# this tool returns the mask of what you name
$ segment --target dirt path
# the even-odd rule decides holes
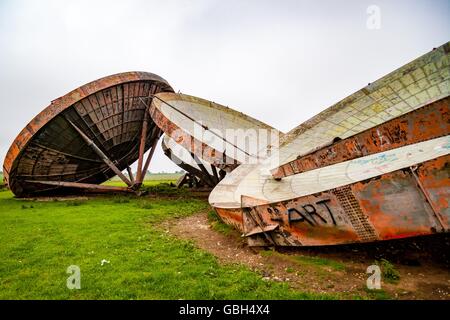
[[[416,299],[450,299],[450,280],[449,263],[450,241],[448,235],[433,237],[424,237],[413,240],[389,242],[367,245],[359,245],[313,248],[288,248],[273,250],[248,247],[238,233],[234,231],[227,235],[214,230],[205,213],[200,213],[189,217],[168,222],[163,225],[166,230],[177,237],[194,241],[198,247],[209,252],[217,257],[222,264],[236,263],[243,264],[260,273],[265,281],[283,281],[289,284],[292,288],[315,293],[334,293],[339,294],[344,298],[364,297],[371,298]],[[366,289],[366,268],[377,260],[385,258],[394,264],[401,277],[396,283],[382,282],[382,291],[370,291]]]

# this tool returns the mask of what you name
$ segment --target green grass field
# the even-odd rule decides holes
[[[150,174],[146,174],[145,179],[143,179],[147,182],[160,181],[165,181],[176,182],[176,180],[183,174],[181,173],[152,173]],[[116,176],[106,183],[122,182],[122,180],[117,176]]]
[[[0,197],[0,299],[328,299],[337,297],[329,295],[310,294],[290,289],[286,284],[262,280],[262,276],[241,265],[220,265],[215,257],[197,248],[190,242],[170,236],[161,225],[163,221],[180,218],[209,208],[207,201],[182,197],[168,199],[140,198],[133,196],[100,196],[89,200],[37,202],[14,199],[10,191],[2,190]],[[81,290],[70,290],[66,287],[67,269],[71,265],[78,265],[81,271]],[[110,261],[102,266],[102,260]]]
[[[146,174],[143,189],[150,192],[157,191],[161,194],[171,195],[176,194],[183,194],[183,189],[178,189],[171,188],[182,174],[174,173],[162,173],[158,174]],[[111,186],[115,186],[126,187],[126,184],[116,176],[116,177],[103,183],[103,185]]]

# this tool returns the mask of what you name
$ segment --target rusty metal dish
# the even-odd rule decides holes
[[[81,87],[54,101],[25,127],[13,143],[4,161],[4,176],[9,188],[18,196],[42,195],[46,193],[69,192],[75,188],[102,191],[139,191],[161,134],[166,134],[162,144],[165,154],[185,170],[214,188],[208,199],[223,221],[238,228],[252,245],[317,246],[394,239],[449,231],[450,215],[448,200],[450,196],[449,164],[450,160],[450,122],[449,118],[450,70],[449,62],[450,44],[446,43],[356,92],[285,134],[255,119],[227,107],[196,97],[175,93],[165,80],[151,73],[131,72],[106,77]],[[128,187],[100,185],[115,175],[119,176]],[[137,176],[133,176],[130,165],[138,159]],[[144,155],[148,149],[150,153],[144,162]],[[127,168],[128,176],[121,172]]]
[[[209,201],[224,221],[234,226],[246,235],[251,245],[327,245],[393,239],[449,231],[450,214],[448,200],[450,195],[448,106],[450,89],[449,60],[450,44],[447,43],[363,88],[292,130],[281,138],[280,147],[274,155],[255,164],[243,164],[224,178],[210,194]]]
[[[272,142],[278,143],[279,138],[283,133],[262,122],[242,113],[225,106],[203,99],[183,94],[167,93],[156,94],[150,108],[151,117],[164,133],[196,157],[229,173],[242,163],[251,162],[255,163],[260,159],[266,158],[270,151]],[[249,149],[246,145],[245,137],[253,134],[257,137]]]
[[[108,188],[98,185],[118,174],[131,188],[141,183],[141,177],[132,178],[131,169],[129,178],[120,173],[140,158],[141,170],[143,166],[142,156],[144,152],[154,146],[161,133],[152,121],[146,115],[153,95],[162,92],[172,92],[173,90],[166,80],[154,74],[145,72],[126,72],[105,77],[87,84],[53,101],[26,126],[13,142],[6,156],[3,169],[6,183],[16,196],[40,195],[49,191],[68,191],[72,188]]]

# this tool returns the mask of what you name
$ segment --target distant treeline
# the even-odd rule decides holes
[[[166,172],[164,171],[156,173],[149,171],[148,170],[147,175],[162,175],[179,174],[183,174],[186,172],[183,170],[178,170],[180,171],[170,172]]]

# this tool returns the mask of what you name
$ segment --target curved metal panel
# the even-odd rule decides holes
[[[105,77],[82,86],[55,100],[29,123],[16,138],[9,149],[4,162],[5,181],[14,194],[18,196],[29,195],[52,190],[59,187],[45,185],[46,180],[72,183],[99,184],[107,180],[136,161],[139,155],[139,143],[143,125],[144,116],[154,94],[161,92],[173,92],[171,86],[163,79],[155,74],[144,72],[126,72]],[[151,140],[159,138],[152,130],[148,130],[145,146],[146,151],[154,144]],[[149,129],[157,128],[152,122]]]

